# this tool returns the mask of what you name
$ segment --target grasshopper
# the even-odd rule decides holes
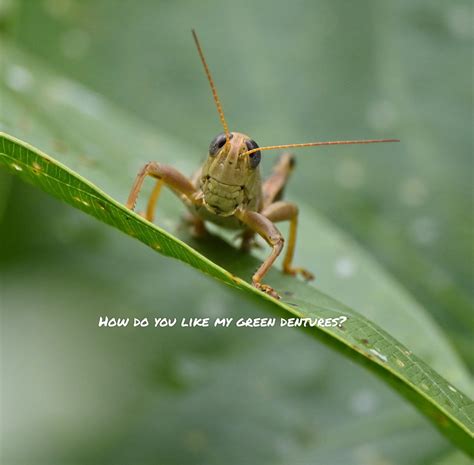
[[[193,29],[193,37],[210,86],[224,132],[216,136],[210,144],[207,159],[199,170],[189,179],[173,167],[150,161],[139,171],[131,190],[126,206],[133,210],[142,185],[147,175],[155,178],[157,182],[150,196],[144,216],[148,221],[153,221],[155,208],[162,186],[166,185],[178,196],[188,209],[197,234],[206,233],[204,221],[209,221],[226,228],[242,230],[242,249],[247,250],[251,247],[255,233],[259,235],[271,246],[271,253],[252,276],[252,286],[278,299],[278,293],[269,285],[262,283],[263,278],[282,251],[284,244],[284,238],[274,223],[285,221],[290,221],[288,244],[283,261],[283,272],[294,276],[300,275],[307,280],[313,279],[313,274],[303,268],[292,266],[297,233],[298,209],[296,204],[281,200],[284,189],[295,163],[293,154],[283,152],[268,179],[262,181],[259,169],[262,151],[281,149],[329,145],[364,144],[386,142],[398,142],[397,139],[330,141],[277,145],[261,147],[251,138],[245,134],[229,130],[214,82],[197,36]]]

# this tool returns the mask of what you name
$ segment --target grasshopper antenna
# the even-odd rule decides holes
[[[334,141],[315,142],[280,145],[269,146],[256,148],[245,152],[243,155],[249,155],[255,152],[276,149],[297,148],[330,145],[339,145],[362,144],[378,143],[393,142],[400,142],[400,139],[375,139],[371,140],[356,140]]]
[[[216,88],[206,61],[198,38],[196,33],[194,29],[192,29],[192,34],[201,60],[204,68],[205,73],[209,82],[213,96],[217,109],[219,116],[221,122],[225,133],[226,139],[226,144],[228,144],[230,140],[230,135],[227,123],[225,119],[223,110],[217,92]]]

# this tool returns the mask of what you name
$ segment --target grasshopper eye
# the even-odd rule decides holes
[[[262,152],[259,151],[252,153],[249,155],[250,163],[251,168],[255,169],[259,164],[261,159],[261,153]],[[253,140],[250,139],[246,141],[246,145],[248,150],[252,150],[258,148],[259,148],[258,144]]]
[[[209,153],[211,156],[215,156],[220,149],[225,145],[226,141],[226,137],[225,133],[221,133],[213,139],[209,147]],[[230,140],[233,136],[233,134],[230,134]]]

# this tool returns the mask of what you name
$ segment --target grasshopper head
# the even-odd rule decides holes
[[[261,156],[260,152],[255,152],[249,155],[245,155],[249,150],[258,148],[256,142],[249,138],[247,135],[235,132],[230,132],[229,141],[226,145],[226,137],[224,133],[220,134],[214,138],[210,144],[208,158],[205,164],[206,174],[219,182],[224,184],[245,186],[247,182],[258,170]]]
[[[220,134],[213,139],[209,148],[209,154],[201,172],[201,188],[203,192],[206,206],[212,211],[221,215],[231,215],[240,206],[244,205],[257,195],[255,191],[259,189],[260,178],[259,167],[261,155],[259,151],[247,154],[249,150],[258,148],[257,143],[244,134],[235,132],[231,132],[227,141],[225,133]]]

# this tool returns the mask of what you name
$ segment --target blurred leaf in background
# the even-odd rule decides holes
[[[399,137],[403,142],[394,147],[302,150],[287,195],[321,212],[378,258],[437,320],[472,371],[474,364],[470,343],[472,333],[471,160],[471,5],[467,2],[402,1],[397,3],[324,1],[284,3],[274,2],[198,2],[27,0],[0,3],[2,37],[21,66],[8,66],[2,84],[2,121],[22,121],[12,130],[41,146],[49,145],[67,161],[68,153],[83,153],[81,173],[107,166],[110,179],[101,187],[124,199],[138,167],[149,159],[171,162],[189,174],[199,164],[212,137],[221,129],[190,35],[191,26],[198,29],[232,129],[248,133],[261,144],[344,138]],[[49,463],[73,458],[76,462],[103,463],[225,463],[429,463],[451,456],[452,448],[418,413],[363,370],[294,331],[184,330],[103,332],[96,327],[97,317],[105,312],[119,315],[154,314],[158,311],[180,315],[264,315],[262,309],[177,263],[169,261],[0,172],[0,227],[4,361],[2,375],[10,380],[2,404],[8,404],[8,424],[2,425],[9,440],[6,455],[9,459]],[[319,248],[318,287],[372,312],[381,281],[361,283],[348,279],[361,272],[349,249],[334,260],[334,244],[328,242],[327,255]],[[102,101],[63,80],[46,80],[55,71],[96,92],[128,113],[129,129],[112,116],[100,120],[94,110]],[[42,105],[49,95],[76,105],[85,118],[66,130],[72,111],[50,112]],[[172,228],[181,213],[179,205],[166,195],[160,221]],[[36,101],[23,96],[32,78],[44,83]],[[134,143],[144,125],[157,127],[157,136]],[[299,250],[318,248],[303,231]],[[129,147],[129,160],[111,163],[125,152]],[[269,153],[266,169],[275,158]],[[18,446],[28,437],[28,448]]]

